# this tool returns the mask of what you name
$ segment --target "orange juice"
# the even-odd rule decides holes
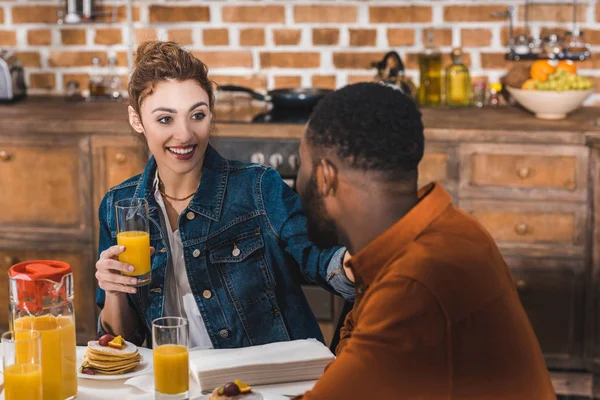
[[[71,317],[55,317],[49,314],[37,317],[25,317],[17,319],[14,324],[16,329],[33,329],[41,332],[42,377],[43,395],[43,400],[62,400],[70,398],[77,394],[76,357],[76,339],[75,326]],[[19,348],[17,348],[17,360],[19,356]]]
[[[161,345],[153,350],[154,362],[155,390],[160,393],[165,394],[177,394],[187,392],[189,388],[188,349],[180,345],[169,345]]]
[[[40,345],[40,341],[36,339],[40,335],[38,332],[30,330],[22,330],[14,332],[15,344],[15,363],[28,363],[39,364],[40,350],[38,347]]]
[[[149,235],[147,232],[139,231],[125,231],[117,234],[117,241],[118,245],[125,246],[126,249],[123,253],[119,254],[119,261],[126,263],[135,267],[135,271],[131,273],[124,273],[125,275],[132,276],[137,276],[144,275],[150,272],[151,268],[150,259],[150,244]]]
[[[18,363],[7,367],[4,371],[5,400],[20,400],[24,399],[31,400],[42,400],[42,379],[41,368],[39,365],[31,364],[20,364]]]

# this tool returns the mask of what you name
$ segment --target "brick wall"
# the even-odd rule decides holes
[[[259,89],[295,86],[339,87],[349,83],[372,79],[375,74],[369,63],[380,59],[386,51],[393,48],[401,54],[412,78],[418,80],[417,55],[424,43],[424,28],[436,27],[436,42],[446,56],[445,65],[452,46],[463,45],[467,54],[466,60],[473,75],[497,80],[510,65],[503,57],[508,34],[507,21],[491,16],[493,11],[504,11],[509,4],[517,7],[516,25],[518,34],[524,30],[524,1],[508,0],[351,0],[347,1],[325,0],[258,0],[248,1],[226,0],[187,0],[174,2],[163,0],[134,0],[133,27],[127,26],[125,2],[96,2],[102,11],[116,10],[116,22],[70,25],[56,25],[58,0],[0,0],[0,47],[15,48],[26,69],[31,92],[61,94],[68,80],[78,80],[85,86],[91,70],[91,59],[97,55],[104,64],[111,53],[117,55],[119,75],[127,76],[128,50],[141,41],[154,38],[175,40],[183,44],[209,65],[213,79],[221,84],[230,83],[247,85]],[[571,28],[572,12],[571,1],[540,0],[530,9],[530,28],[535,33],[562,32]],[[600,4],[595,0],[579,0],[577,19],[593,47],[593,58],[581,64],[581,74],[594,76],[600,93]],[[600,102],[599,93],[589,103]]]

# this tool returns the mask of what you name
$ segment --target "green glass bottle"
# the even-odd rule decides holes
[[[434,41],[434,30],[427,30],[427,42],[424,51],[419,56],[420,79],[419,96],[419,104],[423,106],[438,106],[442,104],[441,87],[441,53],[435,48]]]
[[[445,74],[446,84],[446,104],[451,107],[463,107],[471,105],[471,81],[468,69],[462,62],[462,51],[459,47],[452,50],[452,64],[446,68]]]

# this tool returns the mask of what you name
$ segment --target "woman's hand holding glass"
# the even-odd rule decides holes
[[[118,256],[125,251],[125,246],[114,245],[102,252],[96,264],[96,272],[95,276],[98,281],[99,287],[109,294],[120,293],[136,293],[136,288],[131,286],[138,284],[137,278],[129,277],[121,274],[126,273],[130,274],[135,272],[135,268],[131,265],[119,261]],[[154,254],[154,248],[150,247],[151,254]]]

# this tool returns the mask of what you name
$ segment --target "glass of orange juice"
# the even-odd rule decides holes
[[[1,338],[3,354],[3,363],[4,385],[5,400],[19,400],[23,399],[34,400],[42,400],[42,375],[41,352],[41,335],[39,331],[33,330],[21,330],[17,331],[4,333]]]
[[[119,255],[119,261],[131,265],[136,269],[132,272],[123,272],[123,274],[137,278],[137,284],[131,286],[143,286],[149,284],[151,280],[150,248],[148,207],[147,200],[140,198],[132,198],[130,199],[124,199],[116,202],[115,206],[117,225],[117,244],[125,247],[125,251]]]
[[[153,346],[155,392],[155,399],[160,400],[179,400],[188,399],[189,383],[188,327],[188,323],[185,318],[177,317],[164,317],[153,320],[153,330],[152,334]]]

